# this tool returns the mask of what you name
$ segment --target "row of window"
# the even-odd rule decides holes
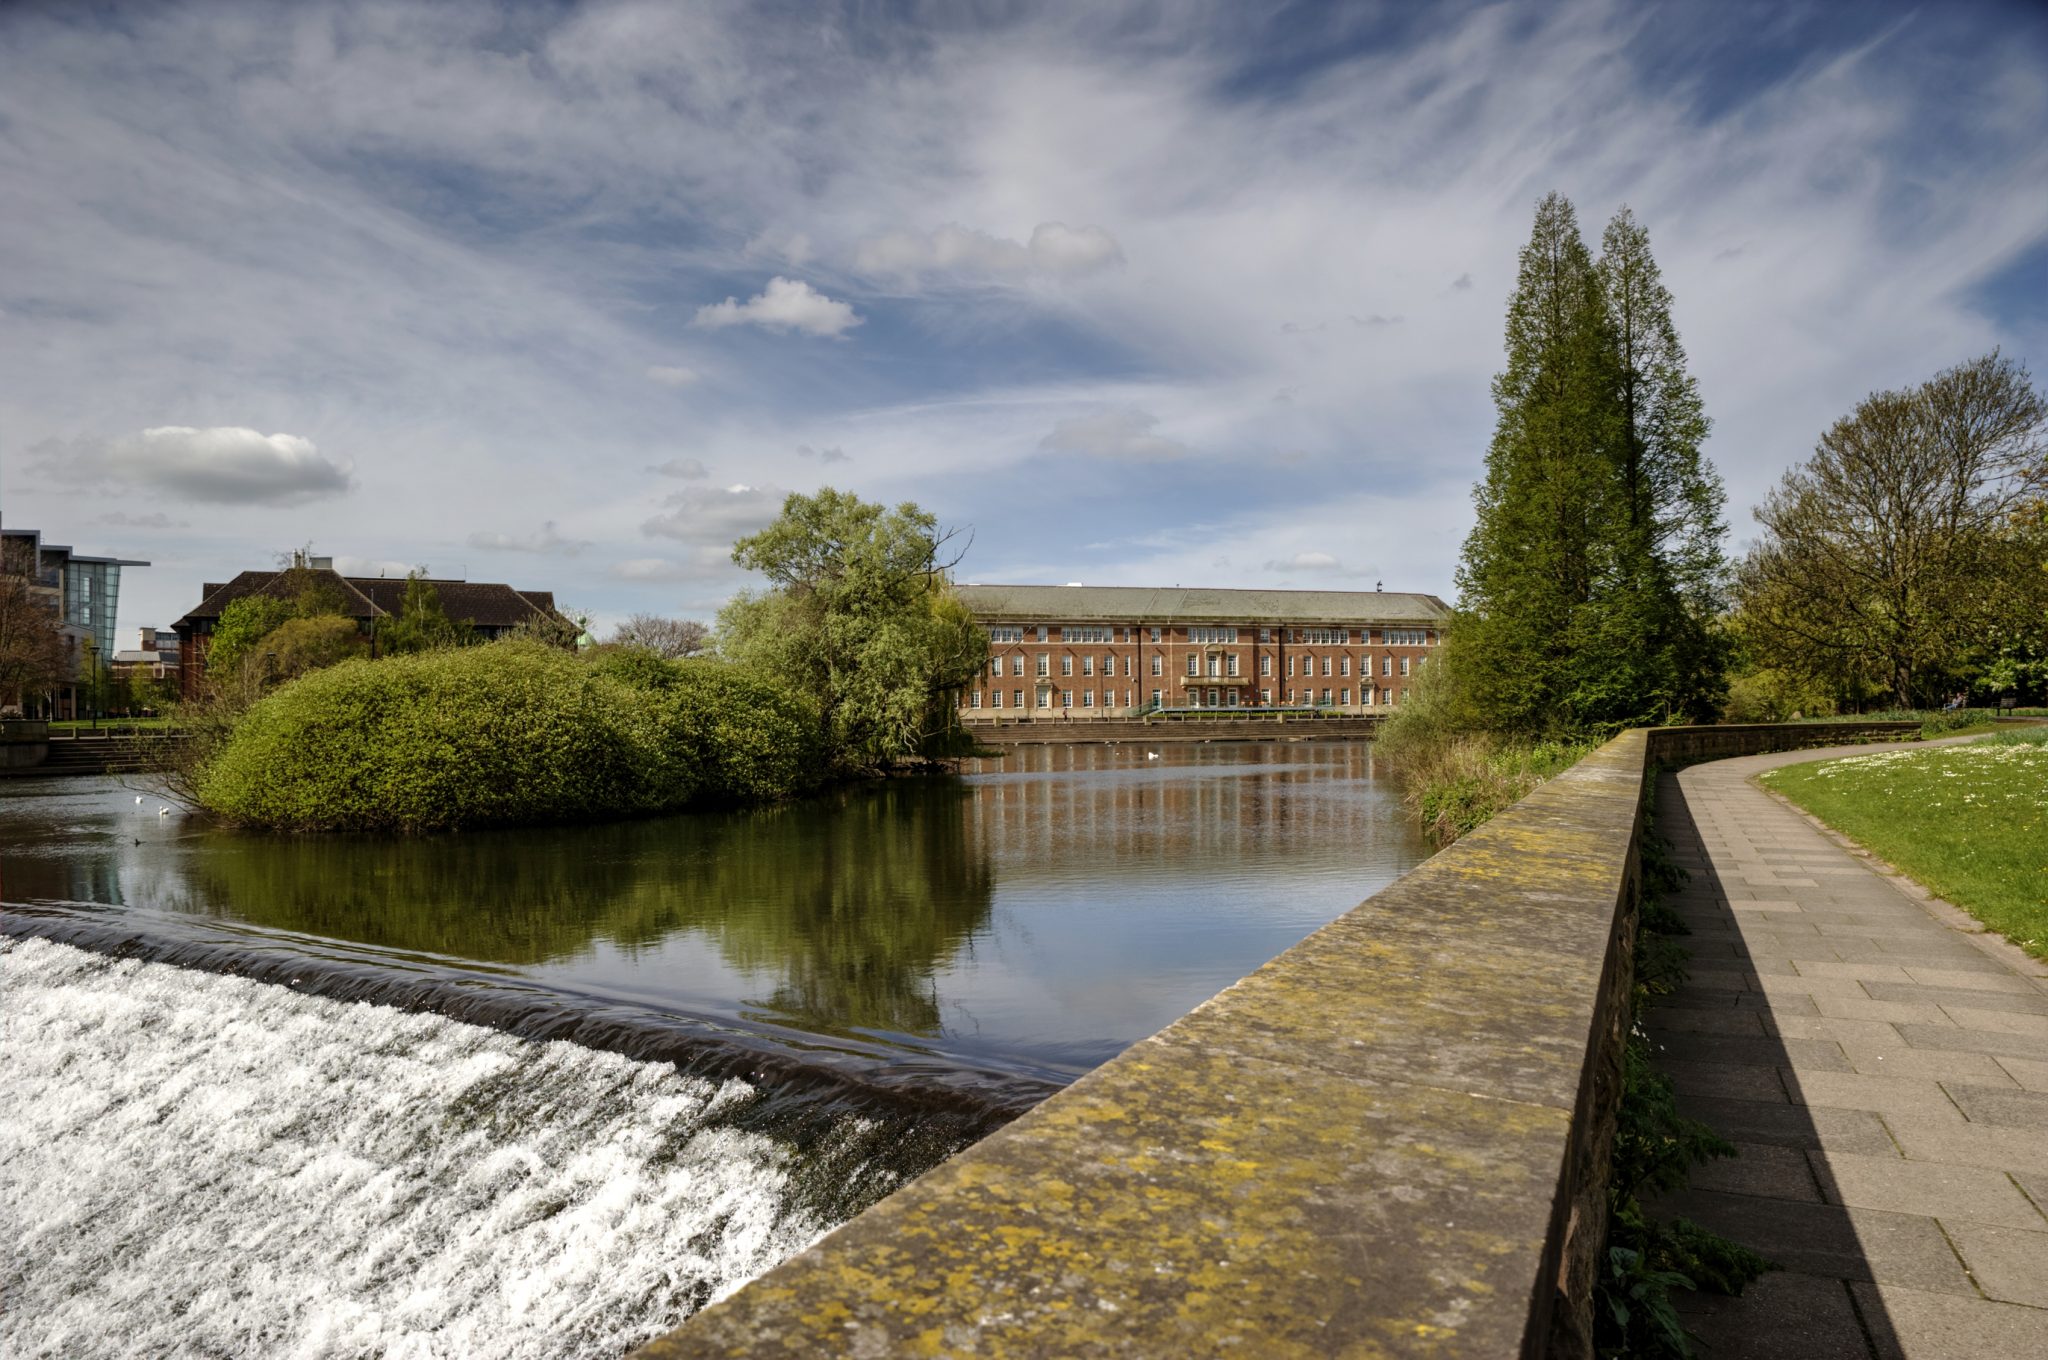
[[[1325,677],[1352,675],[1353,659],[1349,654],[1287,658],[1286,676],[1291,677],[1319,674]],[[1186,656],[1186,676],[1239,677],[1239,654],[1211,654],[1205,658],[1192,652]],[[1411,657],[1381,656],[1379,674],[1384,677],[1411,675]],[[1101,659],[1101,675],[1117,675],[1118,656],[1106,653]],[[1097,660],[1092,654],[1079,657],[1080,675],[1095,676]],[[1038,654],[1034,673],[1041,678],[1051,676],[1049,654]],[[1075,656],[1067,654],[1060,656],[1060,675],[1070,677],[1075,674]],[[1011,676],[1025,675],[1025,656],[1017,653],[1009,658]],[[1273,657],[1269,654],[1258,656],[1260,677],[1273,676]],[[1163,658],[1156,653],[1149,658],[1149,673],[1154,677],[1163,675]],[[1004,676],[1004,657],[993,657],[990,662],[990,676]],[[1358,658],[1358,674],[1371,675],[1371,657]],[[1133,657],[1122,657],[1122,672],[1126,677],[1135,674]]]
[[[1059,627],[1059,640],[1069,643],[1130,643],[1140,641],[1140,633],[1149,635],[1149,642],[1162,644],[1165,630],[1159,626],[1124,626],[1078,625]],[[1371,645],[1371,629],[1311,628],[1290,630],[1292,643],[1307,645]],[[1049,641],[1052,630],[1049,625],[993,625],[987,628],[991,642],[998,644],[1024,642],[1029,631],[1039,643]],[[1188,630],[1191,645],[1230,645],[1239,642],[1239,628],[1219,626],[1191,626]],[[1435,629],[1384,629],[1383,645],[1430,645],[1435,639]],[[1274,629],[1265,626],[1256,630],[1259,643],[1272,643]]]
[[[1284,693],[1286,705],[1352,707],[1352,691],[1349,687],[1289,690]],[[1086,709],[1100,707],[1118,707],[1119,691],[1113,689],[1100,691],[1063,689],[1057,692],[1057,707],[1072,708],[1077,706]],[[1205,691],[1198,687],[1188,689],[1189,707],[1240,707],[1239,692],[1234,688],[1210,688]],[[1025,709],[1027,691],[1019,688],[1010,690],[994,689],[986,691],[987,707],[994,709]],[[1035,692],[1035,707],[1042,710],[1055,707],[1055,690],[1042,686]],[[1390,687],[1377,690],[1378,706],[1395,706],[1395,692]],[[969,707],[978,710],[984,707],[985,690],[977,687],[971,691]],[[1375,705],[1375,689],[1366,686],[1358,692],[1361,706]],[[1150,705],[1156,709],[1164,704],[1164,690],[1150,690]],[[1127,688],[1121,692],[1122,707],[1134,707],[1135,692]],[[1274,691],[1263,688],[1259,693],[1261,705],[1272,706]]]

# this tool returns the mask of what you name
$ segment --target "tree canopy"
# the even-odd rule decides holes
[[[1810,460],[1790,471],[1756,513],[1765,532],[1738,567],[1736,589],[1743,642],[1767,665],[1822,684],[1847,703],[1882,694],[1901,707],[1929,703],[1978,675],[2002,670],[2010,684],[2048,659],[2048,535],[2044,533],[2040,498],[2048,491],[2048,404],[2023,366],[1995,352],[1944,371],[1914,388],[1872,393],[1822,435]]]
[[[822,738],[845,767],[874,768],[942,753],[958,734],[953,697],[985,664],[986,640],[950,587],[942,555],[948,541],[934,517],[908,502],[891,509],[827,487],[812,496],[791,494],[774,524],[734,545],[734,562],[763,574],[772,588],[738,595],[719,615],[718,641],[720,653],[819,701]]]

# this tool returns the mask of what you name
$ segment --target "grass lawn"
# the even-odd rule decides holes
[[[1762,782],[2038,957],[2048,958],[2048,727],[1935,749],[1909,747],[1868,755],[1778,768],[1760,776]]]

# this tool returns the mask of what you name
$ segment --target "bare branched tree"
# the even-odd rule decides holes
[[[710,628],[700,621],[641,613],[632,615],[619,626],[610,640],[613,644],[642,648],[667,659],[677,659],[696,655],[705,650],[710,634]]]
[[[2023,366],[1994,353],[1941,373],[1916,389],[1875,393],[1823,435],[1811,460],[1790,472],[1756,513],[1766,531],[1737,570],[1737,592],[1745,641],[1770,665],[1849,688],[1859,681],[1903,706],[1927,701],[1958,676],[1960,662],[2015,611],[2032,609],[2041,576],[2014,532],[2022,510],[2041,490],[2048,405]]]

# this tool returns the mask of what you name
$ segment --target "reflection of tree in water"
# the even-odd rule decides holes
[[[877,1029],[929,1035],[941,1025],[932,976],[989,919],[994,879],[959,786],[949,781],[907,781],[755,813],[697,815],[596,827],[496,832],[406,841],[225,836],[186,849],[149,904],[319,936],[516,966],[574,957],[602,940],[629,953],[685,931],[702,931],[734,967],[779,975],[762,1017],[817,1030]]]

